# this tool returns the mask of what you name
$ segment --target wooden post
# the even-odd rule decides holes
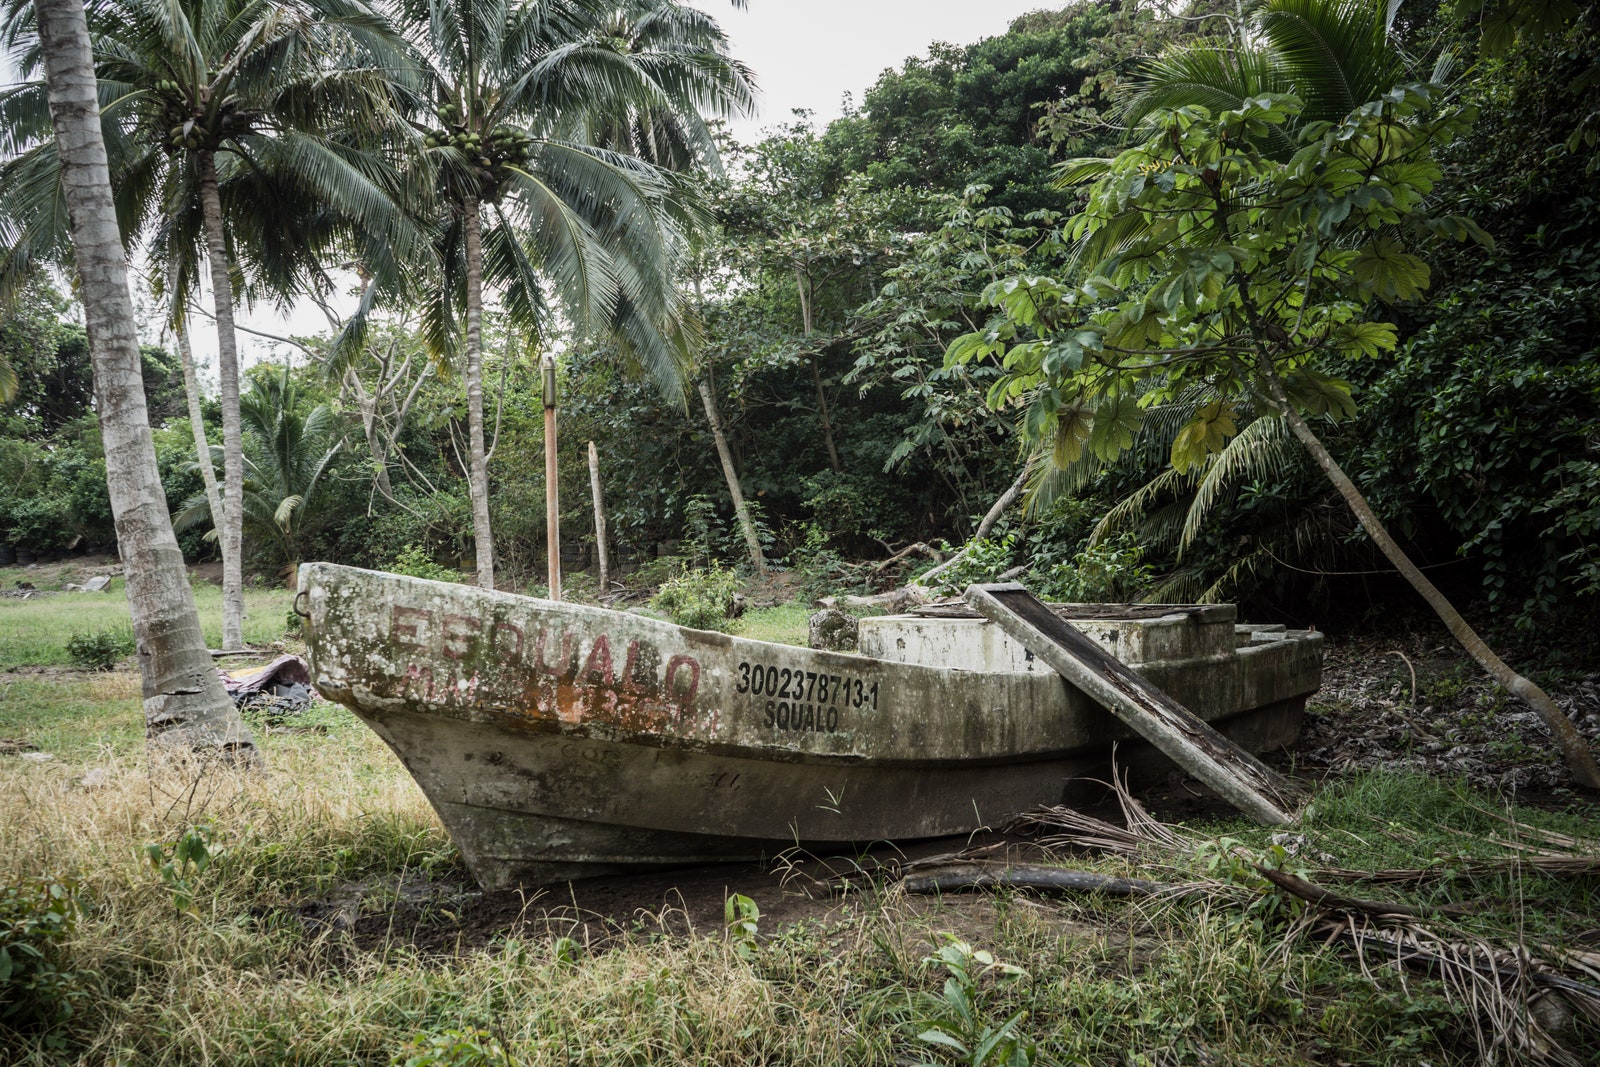
[[[561,601],[561,583],[556,413],[556,369],[553,354],[546,353],[542,360],[544,411],[548,568],[549,600]]]
[[[609,575],[609,555],[607,539],[607,526],[599,468],[598,452],[595,442],[591,440],[588,444],[588,456],[595,522],[596,541],[599,567],[599,588],[603,594],[608,587]]]

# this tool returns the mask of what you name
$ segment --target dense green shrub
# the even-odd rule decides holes
[[[1104,539],[1079,551],[1070,562],[1058,563],[1047,571],[1035,573],[1031,584],[1037,595],[1048,600],[1082,603],[1111,603],[1133,601],[1153,577],[1153,567],[1144,561],[1145,550],[1136,537],[1125,533]]]
[[[440,565],[422,548],[414,544],[408,544],[395,559],[388,569],[393,573],[418,578],[459,583],[462,577],[461,572],[453,568]]]
[[[733,614],[739,584],[737,575],[714,562],[708,569],[687,569],[666,581],[651,601],[652,606],[664,612],[678,625],[704,630],[727,631]]]
[[[72,1016],[72,1001],[80,996],[65,948],[82,909],[74,882],[49,877],[0,887],[0,1031],[34,1032],[52,1027]]]
[[[1594,591],[1600,545],[1600,373],[1600,286],[1503,290],[1471,285],[1438,304],[1434,319],[1368,389],[1362,419],[1358,467],[1377,505],[1416,537],[1432,522],[1448,529],[1457,552],[1480,560],[1485,600],[1527,629],[1557,609],[1561,600]]]
[[[94,632],[75,632],[67,640],[67,650],[73,662],[83,668],[99,671],[111,670],[118,661],[133,651],[133,642],[124,634],[114,630],[102,630]]]

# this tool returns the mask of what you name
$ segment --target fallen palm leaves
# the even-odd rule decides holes
[[[1432,980],[1470,1024],[1479,1062],[1518,1062],[1575,1067],[1592,1061],[1592,1029],[1600,1026],[1600,949],[1591,946],[1600,929],[1556,940],[1528,936],[1529,919],[1540,905],[1522,894],[1522,878],[1583,879],[1600,874],[1600,854],[1574,851],[1586,844],[1576,838],[1475,808],[1500,829],[1478,837],[1479,851],[1502,849],[1512,854],[1477,858],[1466,852],[1414,869],[1299,868],[1293,865],[1315,855],[1304,835],[1274,835],[1270,847],[1257,851],[1232,838],[1215,839],[1153,818],[1119,780],[1111,786],[1123,812],[1123,826],[1064,807],[1036,811],[1016,819],[1009,829],[1031,831],[1038,846],[1054,852],[1094,852],[1137,860],[1141,870],[1162,871],[1168,881],[1045,865],[997,863],[979,856],[958,855],[902,873],[899,885],[907,893],[951,892],[975,889],[1020,889],[1057,894],[1093,894],[1148,901],[1201,902],[1240,910],[1275,913],[1284,917],[1271,933],[1282,951],[1307,943],[1336,947],[1374,984],[1386,973],[1409,989],[1417,976]],[[1518,880],[1513,903],[1488,899],[1412,902],[1370,898],[1330,889],[1323,882],[1363,882],[1413,887],[1464,884],[1506,878]],[[1197,858],[1209,856],[1208,877],[1192,879]]]

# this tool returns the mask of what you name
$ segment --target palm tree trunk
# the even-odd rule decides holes
[[[213,153],[204,150],[198,154],[200,194],[205,226],[217,332],[224,458],[223,507],[218,530],[223,562],[223,648],[229,649],[243,648],[242,542],[243,490],[242,434],[239,411],[239,369],[229,264]]]
[[[487,589],[495,588],[493,546],[488,501],[488,482],[483,413],[481,321],[482,311],[482,271],[481,222],[477,198],[468,197],[463,207],[467,284],[465,382],[468,412],[469,450],[468,480],[472,506],[478,585]]]
[[[743,533],[752,564],[758,574],[765,573],[766,568],[761,546],[748,509],[725,435],[721,419],[706,376],[697,377],[696,384],[712,431],[715,444],[739,524]]]
[[[192,351],[186,325],[180,325],[174,332],[181,360],[189,418],[196,445],[197,461],[204,484],[206,496],[213,517],[223,515],[223,504],[215,473],[210,447],[205,430]]]
[[[258,757],[253,739],[220,682],[205,643],[180,550],[171,527],[148,422],[136,328],[97,105],[97,83],[81,0],[36,0],[38,28],[46,66],[50,106],[62,168],[61,186],[69,211],[93,369],[97,414],[104,444],[108,490],[125,571],[127,596],[138,650],[147,733],[152,744],[170,744],[253,763]]]
[[[1551,698],[1535,683],[1510,668],[1470,626],[1448,600],[1413,563],[1387,531],[1359,489],[1345,473],[1289,400],[1284,386],[1269,358],[1263,354],[1258,360],[1273,405],[1336,488],[1381,551],[1442,620],[1461,645],[1496,682],[1523,701],[1539,715],[1553,735],[1577,784],[1592,790],[1600,790],[1600,768],[1580,733]]]

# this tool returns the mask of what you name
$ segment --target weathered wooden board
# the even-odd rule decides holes
[[[965,593],[969,603],[1072,684],[1099,703],[1239,810],[1266,825],[1283,825],[1295,821],[1301,791],[1284,778],[1105,651],[1017,583],[971,585]]]

